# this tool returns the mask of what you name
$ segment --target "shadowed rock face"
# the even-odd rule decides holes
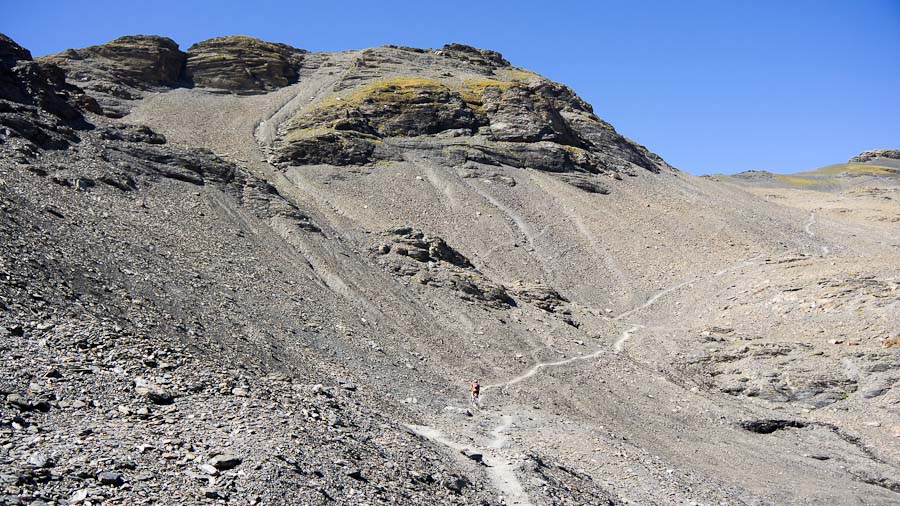
[[[4,65],[12,65],[19,60],[32,60],[31,52],[20,46],[14,41],[8,37],[0,33],[0,62]]]
[[[245,36],[228,36],[210,39],[191,46],[187,53],[186,77],[196,86],[214,88],[233,91],[270,91],[287,85],[297,80],[299,66],[305,51],[284,44],[272,43]]]
[[[32,61],[30,52],[0,33],[0,127],[4,128],[0,142],[7,137],[18,137],[45,148],[63,148],[76,138],[70,126],[81,126],[82,111],[98,112],[98,104],[80,89],[65,82],[65,71],[51,64]]]

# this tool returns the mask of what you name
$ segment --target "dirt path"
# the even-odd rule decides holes
[[[501,422],[491,430],[492,438],[486,448],[493,454],[487,468],[493,483],[503,494],[504,500],[513,501],[508,504],[531,504],[530,500],[514,472],[517,466],[505,453],[504,449],[507,445],[508,432],[512,427],[514,418],[510,415],[501,413]],[[534,376],[544,369],[564,366],[575,362],[593,359],[598,357],[609,349],[605,347],[600,347],[591,353],[556,361],[538,362],[523,373],[508,380],[483,386],[481,391],[485,392],[515,385]],[[697,277],[676,284],[657,292],[640,305],[616,316],[614,320],[620,321],[654,304],[664,297],[684,287],[704,279]],[[473,449],[455,442],[433,427],[420,425],[408,425],[409,428],[424,437],[458,451]],[[634,323],[618,337],[611,347],[615,354],[621,353],[632,334],[642,327],[638,324]],[[717,277],[752,265],[765,255],[761,254],[714,273],[710,277]]]
[[[505,444],[506,437],[504,433],[512,424],[512,418],[508,416],[503,416],[503,423],[492,431],[494,438],[488,446],[490,450],[495,450],[496,458],[484,460],[484,464],[495,488],[502,492],[501,500],[506,504],[524,506],[529,506],[533,504],[524,490],[515,473],[517,465],[503,455],[500,451]],[[430,426],[416,425],[405,425],[413,432],[428,439],[441,444],[461,453],[466,452],[480,453],[477,449],[470,446],[460,444],[448,438],[440,431]]]
[[[524,373],[509,380],[504,382],[487,385],[483,387],[484,391],[510,386],[521,382],[537,374],[541,369],[562,366],[578,361],[594,359],[608,350],[604,347],[601,347],[587,355],[580,355],[557,361],[549,362],[540,362],[534,365]],[[635,325],[623,332],[614,345],[615,351],[620,351],[619,343],[623,343],[629,338],[631,333],[635,332],[640,327]]]
[[[669,294],[700,279],[701,278],[694,278],[682,282],[662,290],[658,292],[638,307],[632,309],[615,316],[613,319],[618,321],[627,318],[633,314],[649,307],[658,301],[660,298]]]
[[[812,228],[817,222],[816,212],[811,210],[808,220],[804,226],[804,230],[807,235],[812,238],[816,238],[817,237],[815,233]],[[826,244],[821,246],[822,255],[826,256],[830,254],[830,248]]]

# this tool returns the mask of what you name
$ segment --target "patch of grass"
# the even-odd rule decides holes
[[[832,185],[837,184],[839,180],[832,178],[811,177],[799,175],[774,174],[774,178],[779,181],[791,185],[804,187],[813,186]]]
[[[333,96],[317,104],[316,108],[339,106],[353,106],[367,101],[384,102],[405,102],[417,99],[422,93],[437,93],[450,90],[436,80],[417,77],[407,77],[400,76],[378,80],[368,84],[346,96]]]
[[[502,70],[501,74],[506,80],[513,81],[526,82],[532,79],[543,79],[540,75],[529,70],[517,67],[511,70]]]
[[[896,175],[900,175],[900,169],[889,167],[869,164],[857,163],[843,163],[841,164],[835,164],[808,171],[799,173],[796,175],[808,175],[812,176],[821,175],[838,175],[842,174],[855,175],[871,175],[875,176]]]
[[[516,81],[503,81],[487,78],[482,79],[472,79],[464,81],[459,90],[461,97],[469,106],[477,109],[483,106],[483,95],[485,90],[489,88],[498,88],[502,91],[517,86],[522,86],[523,83]]]

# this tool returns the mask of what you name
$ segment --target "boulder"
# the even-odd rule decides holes
[[[174,397],[159,386],[143,378],[137,377],[134,381],[134,388],[136,393],[148,399],[153,403],[162,405],[171,404],[174,402]]]
[[[117,486],[121,486],[124,482],[123,476],[120,472],[114,471],[105,471],[98,474],[97,479],[100,483],[104,485]]]
[[[209,464],[216,469],[221,471],[235,468],[242,463],[242,459],[234,454],[220,454],[210,459]]]

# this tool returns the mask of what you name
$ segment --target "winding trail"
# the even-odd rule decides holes
[[[484,391],[515,385],[537,374],[541,369],[562,366],[578,361],[589,360],[598,357],[608,349],[601,347],[587,355],[580,355],[557,361],[549,362],[540,362],[534,365],[524,373],[507,381],[499,383],[487,385],[483,387]],[[640,327],[634,324],[632,327],[622,333],[614,346],[617,352],[621,350],[620,343],[624,343],[630,336],[634,332]]]
[[[811,237],[815,237],[815,233],[813,232],[811,228],[816,222],[816,218],[815,211],[812,211],[805,225],[804,224],[804,229],[805,233]]]
[[[493,485],[504,494],[501,499],[504,504],[524,506],[532,506],[532,502],[524,490],[515,473],[517,465],[509,459],[500,454],[492,464],[484,461]],[[407,424],[406,427],[415,433],[430,440],[444,445],[461,453],[474,449],[469,446],[460,444],[446,437],[441,431],[429,426]],[[504,416],[501,424],[492,431],[494,438],[487,448],[497,453],[505,444],[506,437],[503,433],[512,425],[513,419],[509,416]]]
[[[807,235],[812,238],[816,238],[817,237],[815,233],[811,227],[817,223],[816,212],[811,210],[808,220],[804,226],[804,230]],[[821,248],[823,257],[830,254],[830,248],[826,245],[822,245]]]
[[[536,234],[531,226],[520,214],[491,195],[476,184],[468,184],[467,186],[477,193],[506,217],[509,223],[513,225],[516,231],[520,234],[520,242],[528,245],[531,250],[536,252],[535,244],[537,239]]]
[[[501,422],[491,430],[492,438],[484,448],[491,454],[490,463],[485,461],[488,473],[494,486],[504,495],[500,498],[505,504],[532,505],[531,500],[524,490],[514,471],[519,466],[503,453],[503,449],[507,446],[508,432],[513,426],[514,419],[512,415],[501,413]],[[564,366],[575,362],[593,359],[598,357],[608,350],[608,347],[599,347],[593,352],[586,355],[580,355],[557,361],[538,362],[523,373],[506,381],[482,386],[482,392],[513,386],[534,376],[544,369]],[[620,321],[651,306],[665,296],[693,283],[701,281],[702,277],[698,276],[681,282],[657,292],[643,303],[614,317],[613,321]],[[421,436],[460,452],[474,449],[470,446],[462,445],[448,438],[440,431],[430,426],[418,425],[406,425],[410,430]],[[612,345],[613,352],[618,355],[623,351],[627,342],[635,332],[643,327],[635,322],[624,331]],[[710,277],[718,277],[754,264],[766,254],[760,254],[716,272]]]
[[[699,280],[699,277],[687,280],[660,291],[651,297],[641,305],[630,310],[624,312],[614,317],[613,320],[619,321],[654,304],[661,298],[681,288]]]
[[[619,339],[616,340],[613,346],[613,351],[617,354],[623,351],[625,344],[630,337],[632,333],[642,327],[635,325],[632,328],[622,334]]]

